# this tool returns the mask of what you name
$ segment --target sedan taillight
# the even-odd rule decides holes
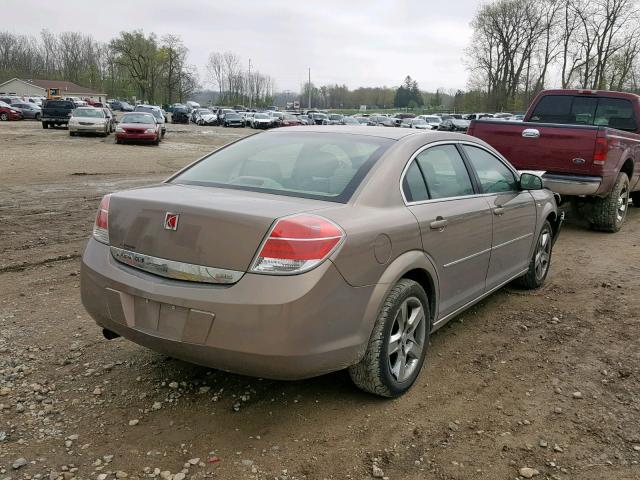
[[[110,199],[110,195],[105,195],[102,199],[97,213],[93,230],[93,237],[98,241],[105,244],[109,245],[108,219],[108,215]]]
[[[280,219],[275,224],[259,252],[251,267],[251,271],[258,273],[277,274],[281,275],[302,273],[315,267],[324,261],[335,250],[345,237],[344,231],[337,225],[321,216],[302,214]]]

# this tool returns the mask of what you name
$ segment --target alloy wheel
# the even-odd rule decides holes
[[[626,216],[629,200],[629,191],[627,187],[623,186],[620,193],[618,198],[617,203],[616,219],[618,224],[622,223]]]
[[[390,373],[397,382],[403,382],[410,378],[420,363],[425,344],[426,319],[424,309],[420,300],[415,297],[409,297],[403,301],[394,318],[388,344],[388,360]]]
[[[551,232],[546,228],[540,235],[535,255],[535,273],[538,280],[543,279],[549,267],[549,263],[551,252]]]

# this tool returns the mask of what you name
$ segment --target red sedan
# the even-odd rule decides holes
[[[302,122],[295,116],[290,114],[285,114],[282,118],[280,122],[280,126],[301,126]]]
[[[15,108],[5,103],[0,101],[0,121],[17,120],[22,120],[23,116],[22,112],[19,108]]]
[[[120,144],[126,142],[133,141],[150,142],[157,145],[161,142],[161,128],[156,119],[152,114],[139,112],[132,112],[125,114],[119,122],[115,130],[116,143]]]

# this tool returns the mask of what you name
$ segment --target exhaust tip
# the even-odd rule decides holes
[[[102,332],[104,337],[108,340],[111,340],[120,337],[120,335],[112,331],[107,329],[103,329]]]

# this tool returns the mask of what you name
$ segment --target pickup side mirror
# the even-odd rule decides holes
[[[522,173],[520,177],[520,188],[523,190],[540,190],[544,188],[544,186],[542,178],[536,175],[529,173]]]

